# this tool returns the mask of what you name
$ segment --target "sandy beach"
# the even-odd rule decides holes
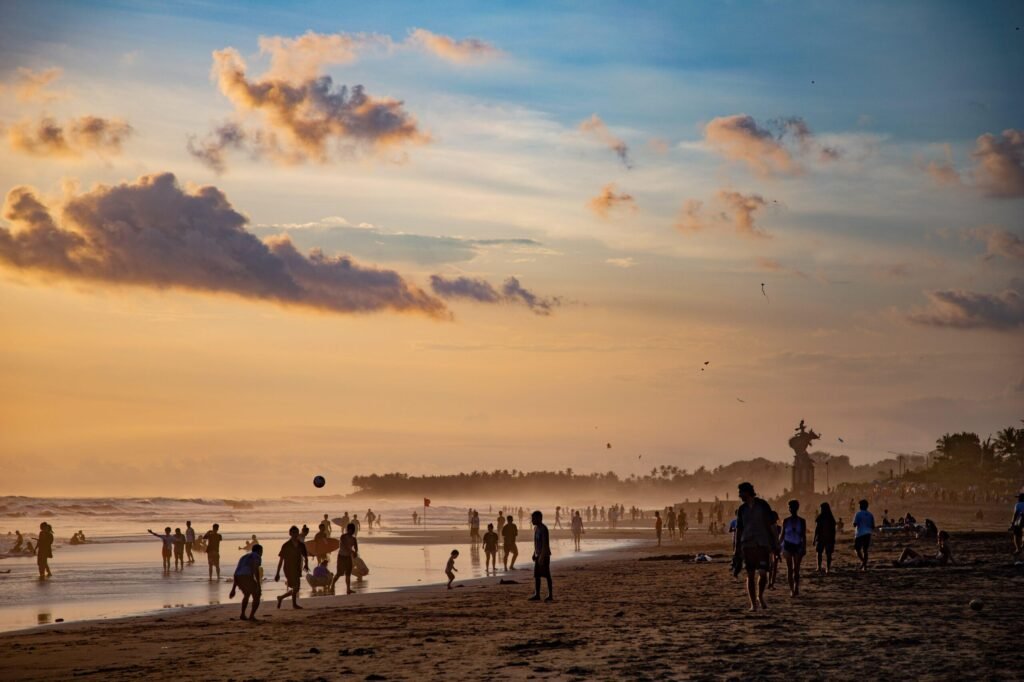
[[[895,569],[890,563],[908,540],[879,537],[869,574],[854,573],[852,548],[844,541],[831,576],[819,577],[806,570],[802,596],[793,600],[781,584],[768,592],[769,611],[749,615],[740,581],[731,577],[726,559],[703,565],[686,560],[695,550],[726,555],[729,536],[692,535],[657,548],[646,533],[641,544],[554,565],[556,603],[527,603],[532,588],[531,573],[521,570],[509,576],[518,583],[501,585],[495,577],[472,580],[452,592],[433,586],[390,593],[303,599],[303,611],[274,608],[279,586],[268,582],[258,624],[237,621],[237,606],[217,606],[112,621],[72,623],[0,636],[0,678],[15,680],[90,679],[326,680],[479,679],[873,679],[879,677],[925,679],[1020,679],[1019,627],[1024,605],[1024,569],[1012,565],[1004,533],[954,533],[954,548],[962,565],[949,568]],[[909,541],[916,549],[931,551],[924,541]],[[974,598],[983,602],[978,612],[967,605]]]

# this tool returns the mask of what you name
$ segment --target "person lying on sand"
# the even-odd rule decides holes
[[[233,599],[238,588],[243,592],[240,620],[255,620],[255,614],[261,600],[260,568],[262,561],[263,547],[258,544],[254,544],[250,551],[241,557],[234,572],[233,584],[228,598]],[[246,617],[246,609],[251,597],[252,605],[250,615]]]
[[[925,557],[909,547],[904,549],[899,558],[892,563],[896,567],[934,567],[951,565],[955,564],[949,540],[949,535],[947,531],[942,531],[938,533],[937,552],[934,557]]]

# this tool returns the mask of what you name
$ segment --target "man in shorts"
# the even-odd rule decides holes
[[[261,592],[260,569],[262,560],[263,548],[260,544],[254,544],[249,552],[241,556],[234,573],[232,587],[228,597],[233,599],[237,589],[243,592],[240,620],[255,620],[255,614],[261,601]],[[246,610],[251,597],[252,605],[250,614],[246,616]]]
[[[354,559],[358,553],[358,544],[355,534],[355,525],[350,523],[346,528],[345,532],[341,537],[337,565],[337,571],[331,586],[333,592],[336,582],[344,576],[346,587],[346,594],[353,594],[354,592],[351,588],[351,577],[354,565]]]
[[[534,571],[535,585],[535,594],[529,598],[529,601],[540,601],[541,583],[542,578],[546,579],[548,588],[548,595],[545,602],[553,602],[553,594],[552,579],[550,569],[551,553],[548,527],[542,522],[543,518],[542,512],[534,511],[531,516],[531,522],[535,526],[533,559],[535,563]]]
[[[858,570],[863,571],[868,571],[868,558],[870,545],[873,531],[875,527],[875,521],[872,513],[868,511],[868,502],[865,498],[859,501],[859,510],[855,516],[853,522],[855,529],[855,550],[861,564]]]
[[[309,571],[308,556],[306,547],[300,536],[300,531],[295,525],[289,529],[289,538],[281,547],[275,581],[280,581],[282,569],[284,570],[288,591],[284,594],[277,597],[277,605],[279,609],[284,599],[291,597],[294,609],[301,609],[297,602],[303,571]]]
[[[196,540],[196,534],[190,520],[187,520],[185,533],[186,541],[185,549],[187,557],[188,564],[194,564],[195,562],[193,550]]]
[[[516,539],[518,534],[518,530],[517,526],[513,521],[511,514],[506,517],[506,523],[503,527],[501,532],[503,539],[503,558],[505,570],[514,570],[514,565],[518,555],[518,551]]]
[[[218,582],[221,576],[219,562],[219,548],[222,538],[221,534],[219,534],[219,524],[214,523],[212,529],[203,536],[206,542],[209,571],[209,579],[213,581],[213,575],[215,569]]]
[[[496,573],[496,564],[499,536],[494,530],[494,524],[488,523],[487,530],[483,537],[483,545],[485,556],[485,573],[492,570]]]
[[[739,495],[743,503],[736,511],[736,557],[741,560],[746,571],[746,586],[751,611],[756,611],[759,605],[762,609],[767,609],[764,596],[771,556],[777,552],[777,537],[772,520],[772,510],[766,501],[756,496],[753,485],[747,481],[738,485]]]

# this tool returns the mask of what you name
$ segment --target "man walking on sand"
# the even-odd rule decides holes
[[[533,559],[535,563],[534,571],[535,585],[535,593],[528,601],[541,601],[541,578],[547,579],[548,595],[544,602],[553,602],[553,589],[550,568],[551,555],[549,531],[546,525],[542,523],[543,516],[541,511],[534,511],[531,516],[531,522],[535,526],[534,539],[534,550]]]
[[[308,555],[306,547],[300,536],[299,528],[292,526],[289,530],[289,538],[281,547],[275,581],[280,581],[281,573],[283,568],[286,578],[287,592],[277,597],[277,605],[279,609],[284,599],[291,597],[294,609],[303,609],[297,601],[300,588],[302,571],[309,571]]]
[[[506,524],[502,527],[503,547],[503,559],[505,570],[514,570],[514,565],[518,555],[518,551],[516,539],[518,534],[518,526],[513,522],[513,518],[510,513],[506,519]]]
[[[859,510],[855,516],[853,522],[855,529],[855,550],[858,557],[862,562],[858,570],[865,572],[868,570],[868,557],[872,534],[875,526],[875,521],[872,513],[868,511],[868,502],[865,498],[859,501]]]
[[[766,501],[756,496],[753,485],[747,481],[738,485],[739,495],[743,503],[736,511],[736,557],[742,560],[746,572],[746,585],[751,611],[756,611],[759,605],[762,609],[767,609],[764,597],[770,558],[777,551],[777,536],[774,530],[772,519],[772,510]]]

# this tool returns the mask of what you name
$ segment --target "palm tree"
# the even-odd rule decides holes
[[[996,453],[1003,459],[1011,462],[1015,461],[1020,467],[1024,468],[1024,429],[1020,429],[1012,427],[1008,427],[997,432],[994,443]]]

